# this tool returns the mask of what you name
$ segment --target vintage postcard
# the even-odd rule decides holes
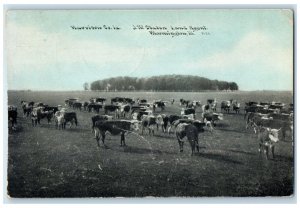
[[[8,139],[7,194],[12,198],[124,197],[128,198],[145,197],[253,197],[270,196],[291,197],[295,194],[294,133],[294,116],[293,112],[294,90],[294,51],[294,12],[288,9],[181,9],[177,10],[8,10],[5,15],[5,71],[7,75],[8,117]]]

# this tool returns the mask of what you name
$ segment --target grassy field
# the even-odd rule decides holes
[[[240,115],[230,114],[224,114],[224,121],[219,122],[214,133],[206,132],[199,135],[200,147],[200,153],[190,157],[191,152],[188,142],[184,146],[184,152],[180,153],[177,141],[174,134],[168,135],[159,131],[153,136],[145,135],[141,137],[131,134],[126,137],[127,147],[120,147],[120,136],[108,136],[106,142],[108,149],[97,147],[91,128],[91,119],[92,113],[77,111],[79,126],[75,128],[63,130],[56,130],[53,123],[48,125],[45,119],[39,127],[32,127],[29,118],[23,118],[20,104],[21,100],[41,102],[51,105],[64,104],[64,100],[68,97],[77,97],[84,101],[92,97],[99,96],[109,98],[116,96],[124,96],[134,98],[144,98],[150,101],[156,99],[170,100],[175,99],[174,105],[169,104],[163,112],[167,114],[180,114],[179,98],[199,100],[203,103],[209,98],[217,98],[219,103],[223,100],[236,99],[242,104],[248,101],[279,101],[291,104],[294,95],[290,92],[215,92],[191,93],[165,92],[161,93],[133,92],[117,92],[113,93],[97,92],[31,92],[9,91],[8,96],[8,104],[18,105],[18,129],[8,136],[8,192],[11,197],[113,197],[117,196],[130,197],[156,196],[160,197],[179,196],[285,196],[293,194],[294,188],[294,167],[293,144],[289,133],[285,140],[280,140],[275,149],[276,159],[267,160],[258,154],[258,142],[256,136],[250,130],[246,130],[242,110]],[[197,109],[197,118],[200,118],[201,109]]]

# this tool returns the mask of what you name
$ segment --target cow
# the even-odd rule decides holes
[[[60,111],[58,111],[54,114],[55,120],[55,124],[57,130],[57,128],[59,129],[63,129],[64,119],[64,113]]]
[[[227,113],[231,112],[230,111],[231,103],[231,101],[222,101],[221,104],[221,113],[223,111]]]
[[[264,110],[264,107],[260,105],[254,104],[256,105],[252,104],[254,105],[246,105],[244,110],[245,112],[244,119],[246,119],[249,113],[255,113],[262,110],[263,108]]]
[[[31,119],[33,128],[35,126],[37,126],[38,120],[38,110],[40,109],[36,108],[33,108],[33,109],[30,114],[31,114]]]
[[[97,121],[112,120],[112,116],[104,115],[95,115],[91,117],[92,123],[92,131],[94,131],[95,124]]]
[[[74,101],[72,105],[73,109],[78,110],[82,111],[81,110],[83,105],[81,102],[75,101],[75,103]]]
[[[183,106],[185,105],[187,108],[190,102],[189,100],[182,99],[178,100],[180,101],[180,105]]]
[[[53,110],[45,111],[44,107],[38,107],[36,108],[37,110],[37,123],[40,124],[40,121],[45,118],[47,119],[48,124],[50,123],[52,118],[54,114],[54,111]]]
[[[78,124],[76,112],[62,112],[63,116],[62,130],[63,129],[67,128],[66,127],[66,125],[69,121],[71,125],[70,124],[70,129],[75,123],[76,127]]]
[[[176,115],[170,115],[169,114],[168,119],[170,125],[168,129],[168,134],[170,134],[171,130],[174,126],[175,125],[173,125],[175,121],[182,118],[182,116]]]
[[[10,122],[9,129],[14,130],[16,130],[17,118],[18,114],[17,109],[15,106],[8,106],[8,121]]]
[[[107,100],[104,98],[103,98],[99,97],[101,98],[92,98],[90,99],[90,103],[98,103],[105,104],[103,103]]]
[[[184,137],[187,137],[187,139],[189,142],[191,146],[192,153],[191,155],[193,156],[195,151],[195,147],[196,147],[198,152],[199,152],[198,131],[197,127],[192,124],[182,123],[180,123],[176,128],[176,136],[179,144],[180,152],[183,152]]]
[[[141,123],[142,129],[141,127],[142,131],[142,136],[143,134],[143,132],[145,128],[149,130],[149,135],[151,135],[151,132],[153,136],[154,134],[154,127],[157,126],[157,121],[155,116],[151,115],[146,115],[142,117]]]
[[[132,115],[132,119],[137,120],[139,120],[140,121],[144,115],[151,115],[154,113],[150,110],[143,111],[143,110],[141,111],[135,111],[130,115]]]
[[[269,160],[269,151],[270,149],[272,154],[273,160],[275,157],[275,144],[278,143],[279,139],[278,136],[278,132],[281,130],[267,128],[262,126],[256,126],[257,128],[257,134],[259,146],[259,153],[264,152],[267,160],[268,158]]]
[[[158,131],[160,125],[162,129],[162,132],[166,132],[167,130],[168,123],[169,121],[169,117],[167,115],[163,114],[160,114],[162,115],[158,115],[156,118],[157,128]]]
[[[98,113],[99,113],[100,109],[104,106],[102,104],[94,103],[89,103],[87,107],[88,111],[89,112],[94,111]]]
[[[83,101],[83,109],[86,111],[88,111],[88,108],[89,102],[85,101],[84,103]]]
[[[69,99],[65,100],[65,105],[71,107],[72,107],[73,103],[79,100],[78,98],[67,98]]]
[[[95,129],[95,138],[97,142],[98,147],[100,147],[100,142],[99,144],[100,136],[101,135],[102,142],[105,147],[106,147],[105,142],[106,131],[113,135],[121,135],[121,142],[120,140],[121,146],[126,146],[125,139],[125,133],[131,133],[139,130],[138,125],[138,121],[134,120],[129,121],[125,120],[115,120],[111,121],[96,121],[94,129]]]
[[[53,107],[51,106],[45,106],[43,109],[43,111],[53,111],[53,115],[54,114],[58,111],[59,111],[59,107],[57,106],[58,107],[54,106]]]
[[[153,103],[153,107],[154,105],[157,109],[159,107],[161,110],[162,112],[165,108],[165,102],[161,101],[156,101]]]
[[[29,102],[29,103],[25,101],[21,101],[21,105],[23,110],[23,117],[27,116],[25,117],[27,117],[31,114],[34,104],[34,102]]]
[[[181,113],[182,117],[184,114],[184,116],[191,115],[191,118],[194,119],[195,119],[195,109],[191,108],[185,109],[182,108]]]
[[[232,103],[232,110],[235,111],[236,114],[239,114],[240,112],[240,103],[239,103],[236,101]]]
[[[114,112],[115,113],[115,117],[117,117],[116,113],[119,108],[119,106],[117,105],[106,105],[105,104],[104,109],[105,114],[108,114],[108,112]]]
[[[117,108],[117,114],[118,116],[117,115],[118,118],[123,117],[124,119],[129,112],[130,112],[131,108],[129,104],[125,104],[127,105],[120,105],[118,110]]]
[[[258,131],[258,127],[263,127],[273,129],[281,129],[282,134],[282,138],[285,139],[286,135],[286,131],[287,133],[288,131],[292,133],[293,126],[293,122],[292,118],[288,115],[272,114],[267,115],[263,115],[255,113],[253,113],[248,116],[246,128],[250,127],[249,126],[253,127],[253,129],[255,133]]]
[[[213,126],[216,126],[216,121],[223,120],[223,114],[221,113],[215,113],[207,112],[209,113],[204,113],[202,118],[204,123],[206,123],[206,125],[210,127],[211,131],[213,130]]]

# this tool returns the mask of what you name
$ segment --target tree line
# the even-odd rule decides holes
[[[160,76],[154,76],[145,78],[129,77],[128,76],[122,77],[116,77],[100,80],[95,81],[90,84],[90,90],[113,91],[199,91],[212,90],[216,91],[221,90],[238,90],[238,85],[234,82],[229,82],[216,80],[212,80],[202,77],[198,76],[184,75],[164,75]]]

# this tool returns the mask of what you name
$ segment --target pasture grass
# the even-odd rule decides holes
[[[9,104],[18,105],[18,129],[8,136],[8,194],[13,197],[138,197],[153,196],[157,197],[186,196],[194,197],[209,196],[289,196],[294,193],[294,168],[293,145],[291,138],[279,142],[275,148],[276,159],[267,160],[258,153],[258,143],[256,137],[251,130],[246,130],[242,110],[240,115],[230,114],[224,114],[224,120],[218,123],[213,133],[206,131],[199,135],[200,147],[200,152],[193,157],[188,142],[184,143],[184,151],[180,154],[178,144],[174,134],[167,135],[160,130],[155,132],[155,136],[149,136],[146,131],[142,137],[132,134],[126,136],[126,147],[120,147],[120,136],[107,136],[106,141],[107,149],[102,145],[98,148],[91,129],[91,117],[93,113],[76,111],[78,116],[79,126],[74,128],[63,130],[56,129],[53,124],[47,124],[46,120],[42,120],[41,126],[32,127],[29,118],[22,118],[20,100],[38,101],[53,105],[63,104],[66,97],[78,97],[83,101],[95,96],[104,97],[124,96],[145,98],[149,100],[158,99],[170,100],[175,97],[174,105],[169,104],[163,113],[170,114],[179,114],[181,107],[178,100],[182,98],[205,101],[209,98],[216,97],[219,102],[233,98],[238,100],[242,103],[251,100],[257,101],[276,100],[288,103],[292,102],[292,94],[276,92],[264,93],[257,92],[215,93],[129,93],[110,93],[88,92],[16,92],[8,92]],[[201,109],[197,109],[197,118],[201,117]]]

